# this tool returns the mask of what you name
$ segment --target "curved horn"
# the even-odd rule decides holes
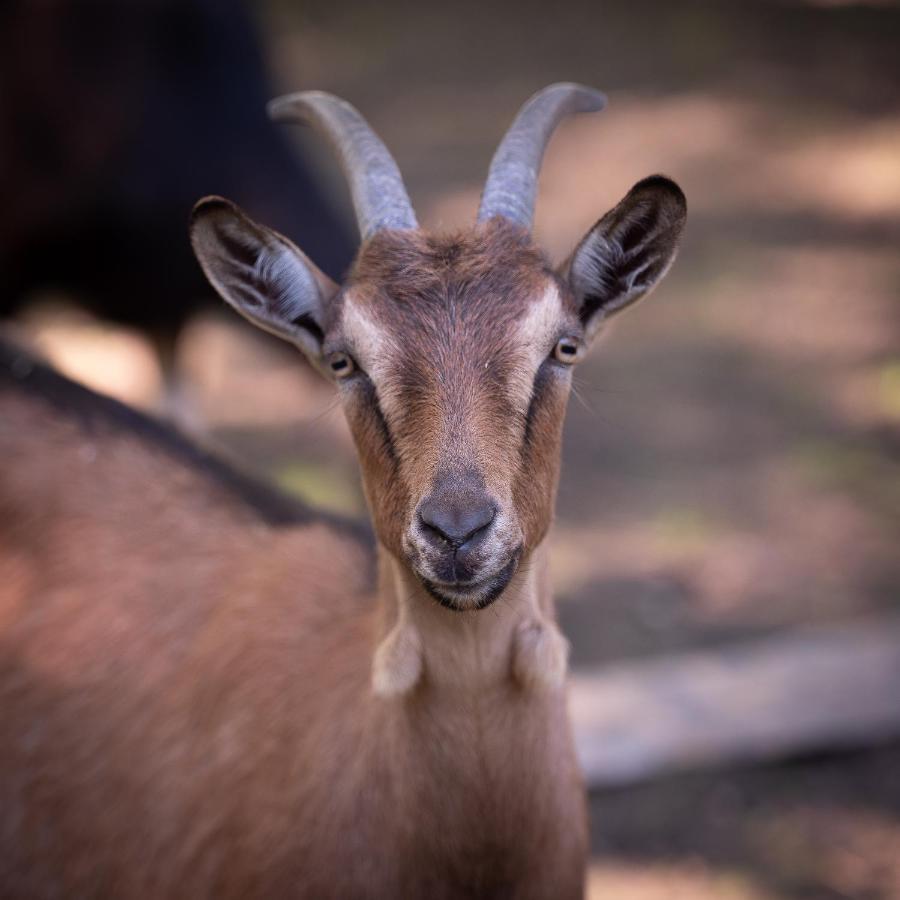
[[[325,92],[308,91],[287,95],[271,101],[267,106],[270,117],[276,121],[309,124],[322,132],[333,146],[348,181],[360,231],[364,240],[380,229],[415,229],[417,221],[396,163],[384,144],[354,107],[341,99]]]
[[[573,83],[555,83],[534,94],[523,106],[505,135],[493,157],[483,192],[477,220],[481,222],[498,215],[527,228],[532,225],[539,170],[546,146],[556,127],[564,116],[576,113],[599,111],[606,106],[606,95],[593,89]]]

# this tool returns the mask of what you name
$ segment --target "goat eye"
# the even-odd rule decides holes
[[[328,364],[331,370],[337,378],[344,378],[352,374],[355,369],[355,365],[353,360],[348,354],[341,352],[337,352],[330,355],[328,359]]]
[[[580,342],[572,338],[565,337],[559,340],[554,349],[553,355],[558,362],[565,364],[570,365],[576,362],[580,358],[582,348]]]

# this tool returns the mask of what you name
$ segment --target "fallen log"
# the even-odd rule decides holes
[[[579,756],[590,788],[629,785],[675,771],[761,761],[816,751],[862,746],[900,736],[900,616],[888,616],[849,624],[798,628],[766,639],[648,661],[624,663],[574,671],[571,681],[570,704]]]

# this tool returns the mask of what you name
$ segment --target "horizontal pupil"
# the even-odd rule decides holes
[[[576,351],[574,346],[569,344],[564,344],[560,346],[560,350],[563,354],[570,355],[574,355]]]
[[[332,367],[334,371],[339,371],[347,367],[348,363],[347,360],[342,359],[336,361],[332,363]]]

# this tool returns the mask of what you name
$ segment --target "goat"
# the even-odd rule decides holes
[[[494,155],[475,227],[451,236],[420,231],[395,163],[355,108],[323,92],[293,94],[271,105],[275,119],[310,121],[331,139],[348,177],[363,242],[344,286],[337,287],[294,245],[221,198],[205,198],[195,208],[190,235],[203,270],[223,298],[249,319],[295,344],[336,385],[356,443],[375,536],[374,550],[348,526],[259,495],[214,461],[114,402],[99,399],[9,351],[0,403],[0,809],[0,893],[12,897],[576,898],[583,895],[587,848],[586,805],[565,708],[566,642],[556,627],[545,553],[559,469],[562,424],[574,367],[605,320],[649,291],[671,265],[687,208],[679,187],[659,175],[640,182],[588,232],[560,273],[552,270],[529,236],[538,170],[546,143],[563,114],[602,109],[603,95],[578,85],[555,84],[536,94],[522,108]]]

